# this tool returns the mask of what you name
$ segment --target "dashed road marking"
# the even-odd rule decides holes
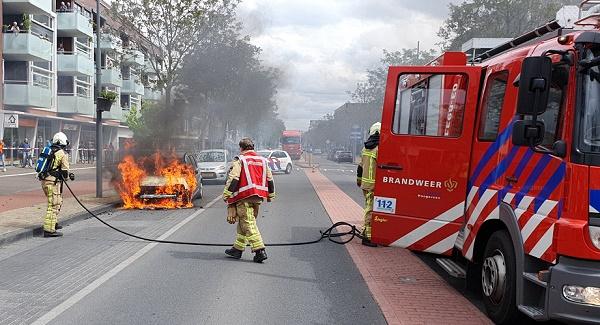
[[[128,258],[103,275],[48,312],[31,324],[40,325],[47,324],[53,320],[65,311],[76,304],[89,294],[140,258],[159,244],[154,242],[148,244]],[[203,208],[199,209],[156,239],[160,240],[165,240],[174,233],[186,224],[205,211],[221,199],[221,196],[218,196],[209,203]]]

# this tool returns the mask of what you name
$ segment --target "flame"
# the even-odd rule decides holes
[[[123,207],[127,209],[146,209],[163,208],[167,209],[193,207],[193,201],[191,197],[197,186],[195,170],[190,166],[180,161],[174,154],[166,155],[157,152],[148,157],[136,158],[132,155],[126,155],[118,165],[120,176],[114,184],[123,202]],[[140,198],[143,194],[166,195],[175,195],[175,198]]]

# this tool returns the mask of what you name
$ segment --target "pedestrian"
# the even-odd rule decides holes
[[[59,54],[63,54],[65,51],[63,43],[59,43],[57,50],[58,55]]]
[[[374,196],[375,176],[377,165],[378,148],[379,142],[381,124],[377,122],[370,127],[368,140],[364,144],[364,148],[361,154],[361,160],[357,169],[357,184],[362,190],[365,198],[364,215],[364,222],[362,234],[363,237],[362,244],[371,247],[377,247],[377,245],[371,241],[371,226]]]
[[[30,147],[28,138],[25,138],[23,143],[20,144],[19,149],[19,150],[21,154],[21,168],[32,167],[31,156],[31,145]]]
[[[41,185],[48,203],[43,225],[44,237],[59,237],[63,235],[62,233],[56,230],[63,228],[58,225],[58,214],[61,208],[62,202],[62,196],[63,184],[68,178],[74,181],[74,175],[69,172],[69,162],[68,155],[65,150],[69,144],[67,137],[64,133],[58,132],[53,137],[50,156],[53,156],[53,159],[47,159],[51,164],[46,172],[40,173],[38,176],[41,181]]]
[[[2,164],[2,171],[5,172],[6,172],[4,154],[4,143],[2,139],[0,139],[0,161]]]
[[[248,138],[243,138],[239,143],[240,155],[234,159],[223,194],[223,199],[228,205],[227,221],[231,224],[237,223],[237,236],[233,247],[224,251],[227,255],[237,259],[241,258],[247,244],[251,245],[251,250],[255,253],[254,262],[261,263],[267,259],[265,248],[256,220],[259,212],[259,206],[266,198],[269,203],[275,196],[273,178],[265,158],[257,154],[254,150],[254,142]]]

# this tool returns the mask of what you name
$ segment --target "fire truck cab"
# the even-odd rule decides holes
[[[372,238],[375,243],[448,256],[437,260],[441,266],[456,276],[466,278],[467,284],[480,288],[488,316],[498,324],[514,324],[524,314],[536,320],[558,319],[569,322],[600,323],[600,14],[591,13],[566,27],[556,20],[489,51],[469,62],[463,52],[448,52],[427,66],[394,66],[389,69],[382,118],[382,128],[377,165]]]

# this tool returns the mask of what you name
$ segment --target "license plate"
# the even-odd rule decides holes
[[[203,172],[202,171],[201,176],[204,178],[216,178],[216,174],[215,173]]]

